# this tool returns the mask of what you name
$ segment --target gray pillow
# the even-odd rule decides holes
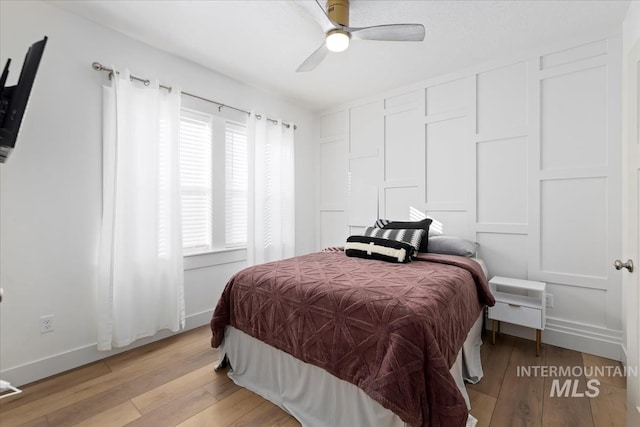
[[[463,256],[466,257],[474,257],[476,254],[479,246],[477,242],[472,242],[465,239],[453,236],[447,236],[442,235],[436,236],[429,237],[429,241],[428,252],[434,253]]]

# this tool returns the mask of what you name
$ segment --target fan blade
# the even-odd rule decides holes
[[[321,46],[314,52],[297,68],[296,72],[306,72],[311,71],[317,67],[324,59],[327,55],[329,51],[326,47],[326,43],[324,41]]]
[[[421,24],[390,24],[388,25],[382,25],[367,27],[355,28],[345,27],[344,29],[351,33],[353,39],[384,41],[423,41],[425,36],[425,27]]]

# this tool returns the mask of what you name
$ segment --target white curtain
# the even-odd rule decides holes
[[[110,87],[103,87],[103,211],[98,266],[98,350],[105,350],[125,346],[142,337],[151,336],[161,329],[177,331],[184,327],[183,261],[182,252],[179,161],[179,133],[180,91],[175,88],[170,92],[159,87],[157,80],[148,86],[131,82],[128,71],[112,78]]]
[[[293,257],[295,253],[295,193],[294,170],[294,125],[285,126],[280,120],[275,123],[267,120],[266,115],[252,113],[248,122],[247,131],[249,143],[249,189],[248,205],[249,217],[247,245],[247,264],[252,265]]]

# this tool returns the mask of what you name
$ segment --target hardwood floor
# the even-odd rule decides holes
[[[482,362],[485,376],[477,385],[467,385],[472,407],[471,412],[478,420],[477,427],[529,426],[626,427],[626,379],[613,372],[615,366],[622,370],[620,362],[544,344],[539,358],[535,356],[535,342],[499,334],[494,347],[486,334],[482,351]],[[576,396],[588,391],[586,374],[599,373],[593,366],[602,367],[598,370],[614,374],[596,378],[601,385],[592,384],[598,391],[597,396],[570,397],[574,391]],[[569,367],[572,377],[563,377],[544,373],[543,367]],[[557,393],[567,379],[571,388],[564,393]],[[523,367],[530,367],[531,376],[523,376]],[[538,376],[532,375],[537,366]],[[554,379],[556,382],[553,398]]]
[[[215,373],[212,368],[219,354],[209,347],[210,330],[205,326],[23,387],[23,394],[0,399],[0,423],[1,427],[18,426],[189,426],[223,427],[232,426],[300,426],[298,422],[279,408],[255,394],[234,384],[223,372]],[[500,334],[494,346],[486,336],[482,351],[485,376],[479,384],[467,386],[472,404],[472,414],[479,420],[478,427],[543,426],[625,426],[626,400],[626,386],[624,378],[612,376],[595,377],[600,383],[598,397],[550,397],[554,377],[518,377],[518,367],[529,366],[601,366],[621,366],[618,362],[544,344],[540,358],[535,356],[534,342]],[[577,380],[577,392],[586,392],[588,379],[582,375],[568,380]]]

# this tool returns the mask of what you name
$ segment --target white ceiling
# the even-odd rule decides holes
[[[348,51],[330,54],[318,68],[309,73],[295,73],[297,66],[322,43],[324,36],[318,13],[322,13],[313,0],[279,1],[220,0],[216,1],[114,1],[56,1],[58,6],[151,45],[252,85],[276,92],[289,99],[313,110],[319,110],[365,96],[426,79],[488,60],[502,58],[555,40],[609,30],[621,23],[630,1],[520,0],[484,1],[414,1],[351,0],[350,25],[355,27],[394,23],[422,23],[426,29],[425,41],[420,43],[354,41]]]

